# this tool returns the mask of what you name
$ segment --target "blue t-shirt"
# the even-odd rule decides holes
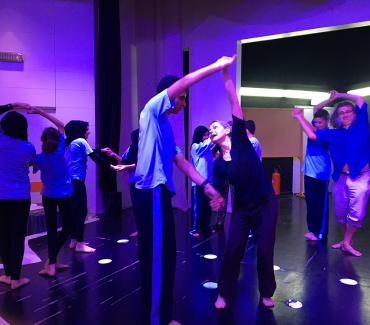
[[[11,200],[30,199],[30,193],[29,166],[33,163],[36,153],[34,146],[29,142],[7,136],[0,132],[0,150],[1,154],[0,169],[0,199],[5,200]]]
[[[175,192],[172,176],[174,156],[180,151],[176,146],[171,125],[166,114],[173,106],[168,96],[166,89],[151,99],[145,106],[140,115],[139,126],[140,124],[138,154],[138,158],[135,175],[136,188],[141,189],[151,189],[156,187],[161,184],[165,184],[170,191]]]
[[[330,176],[331,168],[330,156],[328,150],[328,145],[323,145],[314,140],[308,139],[307,142],[306,153],[302,167],[302,172],[307,176],[320,180],[329,180]]]
[[[199,143],[193,143],[191,147],[192,162],[195,168],[199,173],[203,177],[212,182],[212,173],[213,159],[212,150],[215,145],[212,142],[210,138],[204,141]],[[197,186],[193,181],[191,186]]]
[[[356,178],[364,167],[369,163],[369,126],[367,108],[367,103],[364,103],[360,109],[358,106],[355,107],[356,117],[348,129],[343,128],[322,130],[316,131],[317,140],[318,144],[329,144],[329,148],[334,168],[332,176],[334,181],[338,180],[343,167],[348,163],[351,179]]]
[[[90,146],[86,140],[87,139],[79,138],[72,141],[66,148],[65,153],[65,157],[67,164],[68,172],[71,179],[76,179],[81,181],[85,181],[86,177],[87,165],[87,156],[93,152],[92,148]]]
[[[67,197],[71,195],[73,190],[71,180],[68,174],[68,171],[64,155],[65,148],[64,135],[60,133],[59,142],[56,150],[52,153],[41,153],[36,156],[34,166],[34,173],[40,170],[41,174],[42,188],[41,195],[48,197],[56,198],[60,198]]]

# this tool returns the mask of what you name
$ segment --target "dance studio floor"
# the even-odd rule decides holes
[[[355,238],[355,247],[364,253],[363,257],[359,258],[346,255],[340,251],[332,250],[328,244],[340,239],[340,234],[333,220],[330,221],[329,243],[308,243],[302,238],[305,231],[305,205],[304,200],[288,195],[280,197],[280,211],[275,252],[275,265],[281,268],[276,270],[277,290],[275,294],[276,306],[271,310],[258,307],[259,296],[257,292],[255,252],[253,240],[249,245],[241,267],[237,296],[227,309],[221,312],[214,310],[213,303],[216,297],[216,289],[206,289],[203,285],[206,281],[217,282],[225,239],[224,233],[216,233],[207,238],[192,239],[187,233],[190,218],[183,212],[175,210],[177,243],[177,264],[174,318],[185,325],[240,324],[347,324],[370,324],[370,221],[368,216],[364,226]],[[115,324],[126,325],[139,323],[140,303],[139,263],[137,256],[137,240],[128,236],[134,231],[134,223],[131,210],[123,211],[122,218],[103,217],[100,221],[86,225],[86,240],[97,249],[96,253],[86,255],[72,253],[67,246],[61,251],[60,260],[71,265],[70,269],[59,273],[56,279],[46,279],[36,275],[42,266],[40,262],[23,267],[23,275],[31,279],[32,283],[26,287],[13,292],[0,283],[0,324]],[[31,240],[30,247],[44,260],[47,253],[46,241],[44,237]],[[358,281],[358,285],[347,285],[340,282],[343,277]],[[205,254],[216,254],[217,259],[204,259]],[[112,259],[110,264],[98,264],[100,259]],[[302,303],[302,308],[291,308],[288,304],[289,299],[292,307],[299,307],[298,301]],[[121,239],[130,239],[127,243],[116,243]]]

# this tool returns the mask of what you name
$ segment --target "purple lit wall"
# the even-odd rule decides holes
[[[13,51],[23,53],[25,57],[24,65],[12,66],[0,64],[0,103],[5,103],[17,101],[30,103],[32,105],[56,107],[56,117],[66,123],[72,119],[79,119],[89,121],[91,133],[89,143],[94,147],[95,143],[94,52],[94,35],[93,0],[68,1],[64,0],[34,0],[30,1],[16,0],[2,0],[0,8],[0,51]],[[50,124],[43,119],[33,115],[27,117],[29,121],[29,139],[40,151],[40,137],[42,129]],[[96,201],[97,196],[96,185],[95,166],[89,163],[87,182],[90,212],[96,212]],[[40,195],[33,195],[33,203],[40,202]],[[39,180],[39,174],[30,176],[33,181]]]

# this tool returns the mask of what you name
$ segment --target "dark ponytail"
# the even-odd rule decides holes
[[[51,153],[55,152],[58,146],[60,139],[60,133],[56,129],[52,127],[47,127],[43,132],[41,136],[42,146],[42,152],[45,153]]]

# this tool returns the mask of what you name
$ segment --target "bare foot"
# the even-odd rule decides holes
[[[1,276],[0,277],[0,283],[7,284],[5,285],[10,285],[11,283],[11,278],[9,276],[3,275]]]
[[[56,269],[57,271],[62,270],[68,269],[70,266],[66,264],[58,263],[56,263]]]
[[[128,236],[130,237],[134,237],[138,236],[138,232],[136,231],[132,233]]]
[[[175,320],[171,320],[168,325],[181,325],[181,323],[180,323]]]
[[[347,253],[353,256],[360,257],[362,256],[362,253],[353,248],[350,244],[345,244],[343,243],[342,247],[342,251]]]
[[[86,253],[92,253],[96,251],[97,250],[87,245],[83,242],[78,242],[76,245],[75,251],[77,252]]]
[[[226,302],[224,298],[222,296],[218,295],[217,299],[214,304],[215,308],[218,309],[224,309],[226,306]]]
[[[275,304],[275,302],[273,298],[269,297],[261,297],[261,303],[264,307],[269,308],[273,308]]]
[[[75,239],[71,239],[69,246],[70,249],[75,249],[77,244],[77,240]]]
[[[331,245],[331,248],[336,249],[342,249],[342,245],[343,245],[342,241],[338,243],[336,243]]]
[[[315,233],[309,232],[307,233],[303,236],[307,239],[305,240],[312,241],[316,241],[320,240],[313,234]]]
[[[22,278],[18,280],[11,280],[11,289],[14,290],[24,286],[30,283],[30,279],[26,278]]]

